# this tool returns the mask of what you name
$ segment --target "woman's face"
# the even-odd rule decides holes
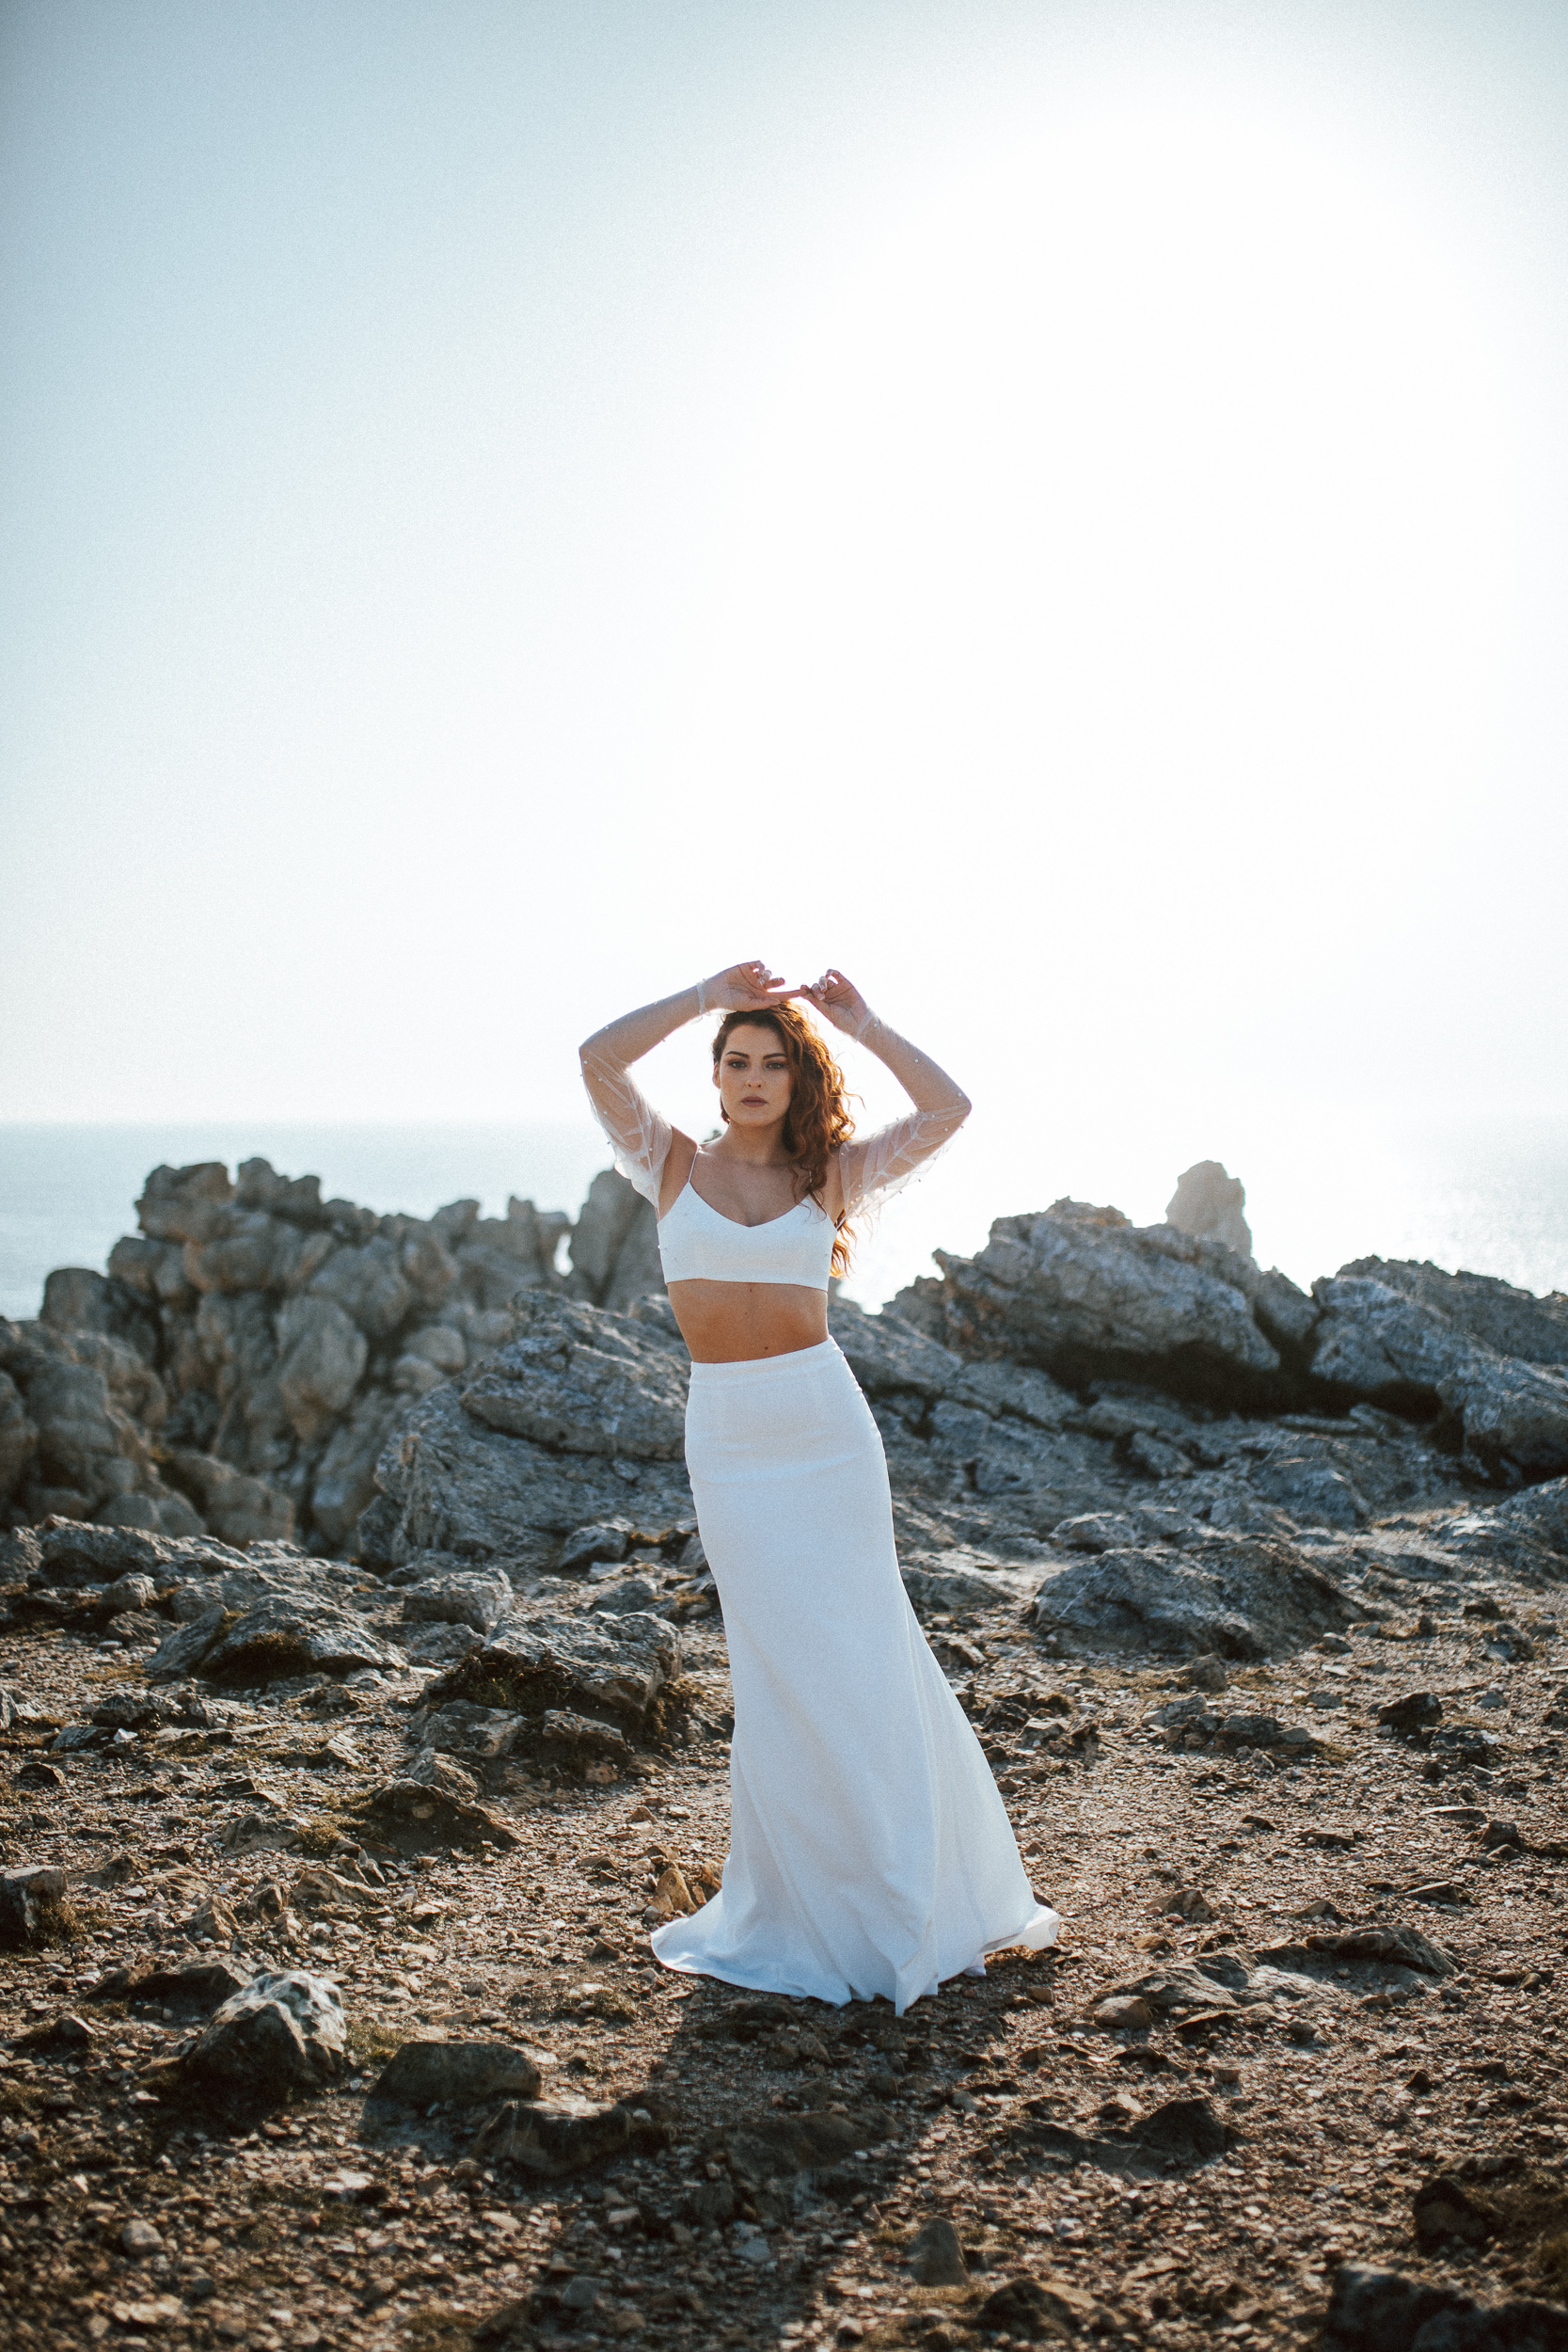
[[[784,1120],[793,1091],[788,1061],[781,1039],[769,1026],[741,1024],[730,1032],[714,1074],[723,1108],[733,1126],[763,1128]]]

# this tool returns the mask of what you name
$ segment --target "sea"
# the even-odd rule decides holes
[[[872,1309],[932,1265],[933,1249],[973,1254],[997,1216],[1040,1209],[1061,1195],[1117,1204],[1140,1224],[1160,1218],[1181,1168],[1196,1157],[1217,1157],[1244,1181],[1258,1261],[1279,1265],[1302,1285],[1358,1256],[1407,1257],[1493,1275],[1537,1293],[1568,1289],[1568,1117],[1522,1115],[1396,1120],[1319,1105],[1310,1115],[1237,1120],[1205,1150],[1196,1129],[1145,1119],[1063,1123],[1046,1141],[988,1130],[978,1112],[946,1156],[860,1234],[847,1294]],[[486,1215],[502,1215],[512,1195],[574,1215],[608,1152],[597,1129],[587,1119],[510,1124],[314,1125],[260,1120],[183,1125],[0,1125],[0,1313],[18,1319],[38,1313],[45,1274],[61,1265],[102,1268],[118,1235],[135,1231],[134,1204],[152,1167],[262,1156],[286,1174],[317,1173],[325,1195],[423,1216],[454,1198],[478,1198]]]

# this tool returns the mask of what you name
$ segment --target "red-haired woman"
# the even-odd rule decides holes
[[[898,1574],[885,1456],[872,1413],[828,1327],[829,1273],[847,1267],[849,1219],[903,1185],[959,1128],[971,1104],[946,1073],[879,1019],[841,972],[794,990],[752,961],[610,1024],[580,1049],[585,1085],[623,1172],[654,1205],[669,1299],[692,1358],[685,1447],[701,1534],[722,1606],[735,1697],[730,1843],[720,1893],[696,1913],[657,1929],[651,1945],[665,1965],[754,1989],[831,2002],[886,1995],[899,2012],[955,1973],[983,1974],[986,1950],[1052,1944],[1061,1922],[1033,1896],[1001,1798],[973,1731],[923,1635]],[[709,1009],[722,1012],[712,1053],[724,1132],[707,1147],[672,1127],[643,1100],[627,1068],[676,1029]],[[870,1049],[903,1084],[915,1107],[904,1120],[854,1140],[840,1071],[796,996]]]

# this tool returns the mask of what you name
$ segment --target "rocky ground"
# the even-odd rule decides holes
[[[885,2002],[832,2010],[669,1975],[646,1952],[649,1924],[703,1900],[724,1860],[729,1693],[722,1629],[678,1460],[685,1363],[662,1300],[610,1311],[535,1285],[481,1365],[414,1398],[388,1443],[351,1556],[56,1513],[0,1535],[0,2243],[10,2342],[515,2348],[641,2337],[690,2344],[1317,2344],[1378,2352],[1568,2344],[1568,2137],[1557,1989],[1566,1958],[1560,1754],[1568,1724],[1568,1484],[1552,1455],[1568,1425],[1568,1305],[1415,1268],[1350,1269],[1309,1298],[1216,1246],[1062,1205],[1051,1219],[1003,1220],[989,1249],[876,1319],[838,1307],[833,1323],[885,1431],[909,1594],[999,1776],[1037,1889],[1066,1915],[1056,1953],[1004,1956],[895,2020]]]

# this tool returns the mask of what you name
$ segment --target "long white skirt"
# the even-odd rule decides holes
[[[666,1966],[754,1989],[835,2004],[884,1994],[897,2012],[998,1948],[1052,1945],[1061,1921],[1032,1894],[1002,1800],[974,1734],[927,1643],[898,1573],[885,1455],[873,1416],[836,1343],[774,1358],[692,1365],[685,1446],[701,1534],[722,1606],[736,1705],[730,1765],[731,1835],[721,1891],[697,1912],[657,1929],[651,1947]]]

